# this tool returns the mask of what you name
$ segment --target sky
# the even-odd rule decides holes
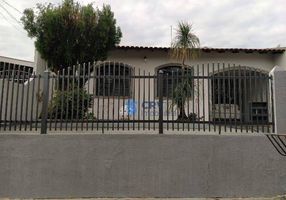
[[[171,26],[173,38],[176,33],[176,27],[179,21],[184,21],[192,24],[194,33],[200,38],[202,48],[203,47],[264,48],[277,47],[277,46],[286,47],[286,0],[80,0],[81,4],[93,3],[95,7],[102,7],[103,4],[109,4],[115,15],[117,21],[117,25],[121,27],[123,35],[120,45],[159,46],[169,47],[171,40]],[[37,3],[42,3],[51,2],[57,4],[61,3],[61,0],[0,0],[0,56],[4,56],[33,61],[34,59],[34,40],[28,37],[20,22],[21,14],[25,8],[34,8]],[[7,4],[13,5],[13,8]]]

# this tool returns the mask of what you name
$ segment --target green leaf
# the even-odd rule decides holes
[[[44,59],[48,61],[49,68],[53,71],[57,73],[58,71],[78,63],[86,63],[101,60],[105,60],[109,51],[114,47],[119,44],[122,36],[121,30],[116,24],[116,20],[110,6],[105,4],[102,9],[103,10],[95,9],[92,4],[82,5],[71,0],[64,0],[62,4],[56,6],[52,4],[38,4],[36,9],[26,9],[21,20],[30,38],[35,38],[35,46]]]

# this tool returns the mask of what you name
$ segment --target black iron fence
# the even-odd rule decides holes
[[[161,133],[168,131],[205,132],[265,132],[270,133],[274,132],[273,117],[272,80],[268,73],[249,67],[226,64],[204,64],[185,67],[172,65],[159,68],[154,72],[147,71],[117,62],[104,62],[98,63],[78,65],[53,73],[36,74],[23,68],[26,73],[20,73],[21,68],[14,65],[4,65],[0,77],[0,131],[34,131],[41,130],[41,134],[50,131],[139,131],[157,131]]]

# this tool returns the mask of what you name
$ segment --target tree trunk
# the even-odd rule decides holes
[[[178,120],[183,120],[187,119],[187,116],[185,112],[184,105],[180,105],[179,107],[179,111]]]

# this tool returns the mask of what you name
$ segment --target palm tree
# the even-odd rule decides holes
[[[179,22],[178,27],[176,31],[176,35],[171,45],[171,57],[181,62],[183,67],[185,67],[185,61],[189,59],[194,59],[198,57],[199,55],[199,51],[200,43],[199,39],[193,32],[192,25],[186,22]]]
[[[188,118],[185,112],[185,103],[190,93],[193,86],[192,81],[189,77],[186,77],[186,73],[188,76],[189,74],[188,66],[184,63],[188,60],[197,58],[199,56],[199,52],[200,42],[198,37],[194,34],[192,29],[192,25],[186,22],[179,22],[177,31],[174,40],[171,45],[171,50],[170,52],[171,58],[178,60],[182,65],[182,79],[175,89],[174,89],[172,97],[174,102],[177,106],[179,110],[178,120],[182,120]]]

